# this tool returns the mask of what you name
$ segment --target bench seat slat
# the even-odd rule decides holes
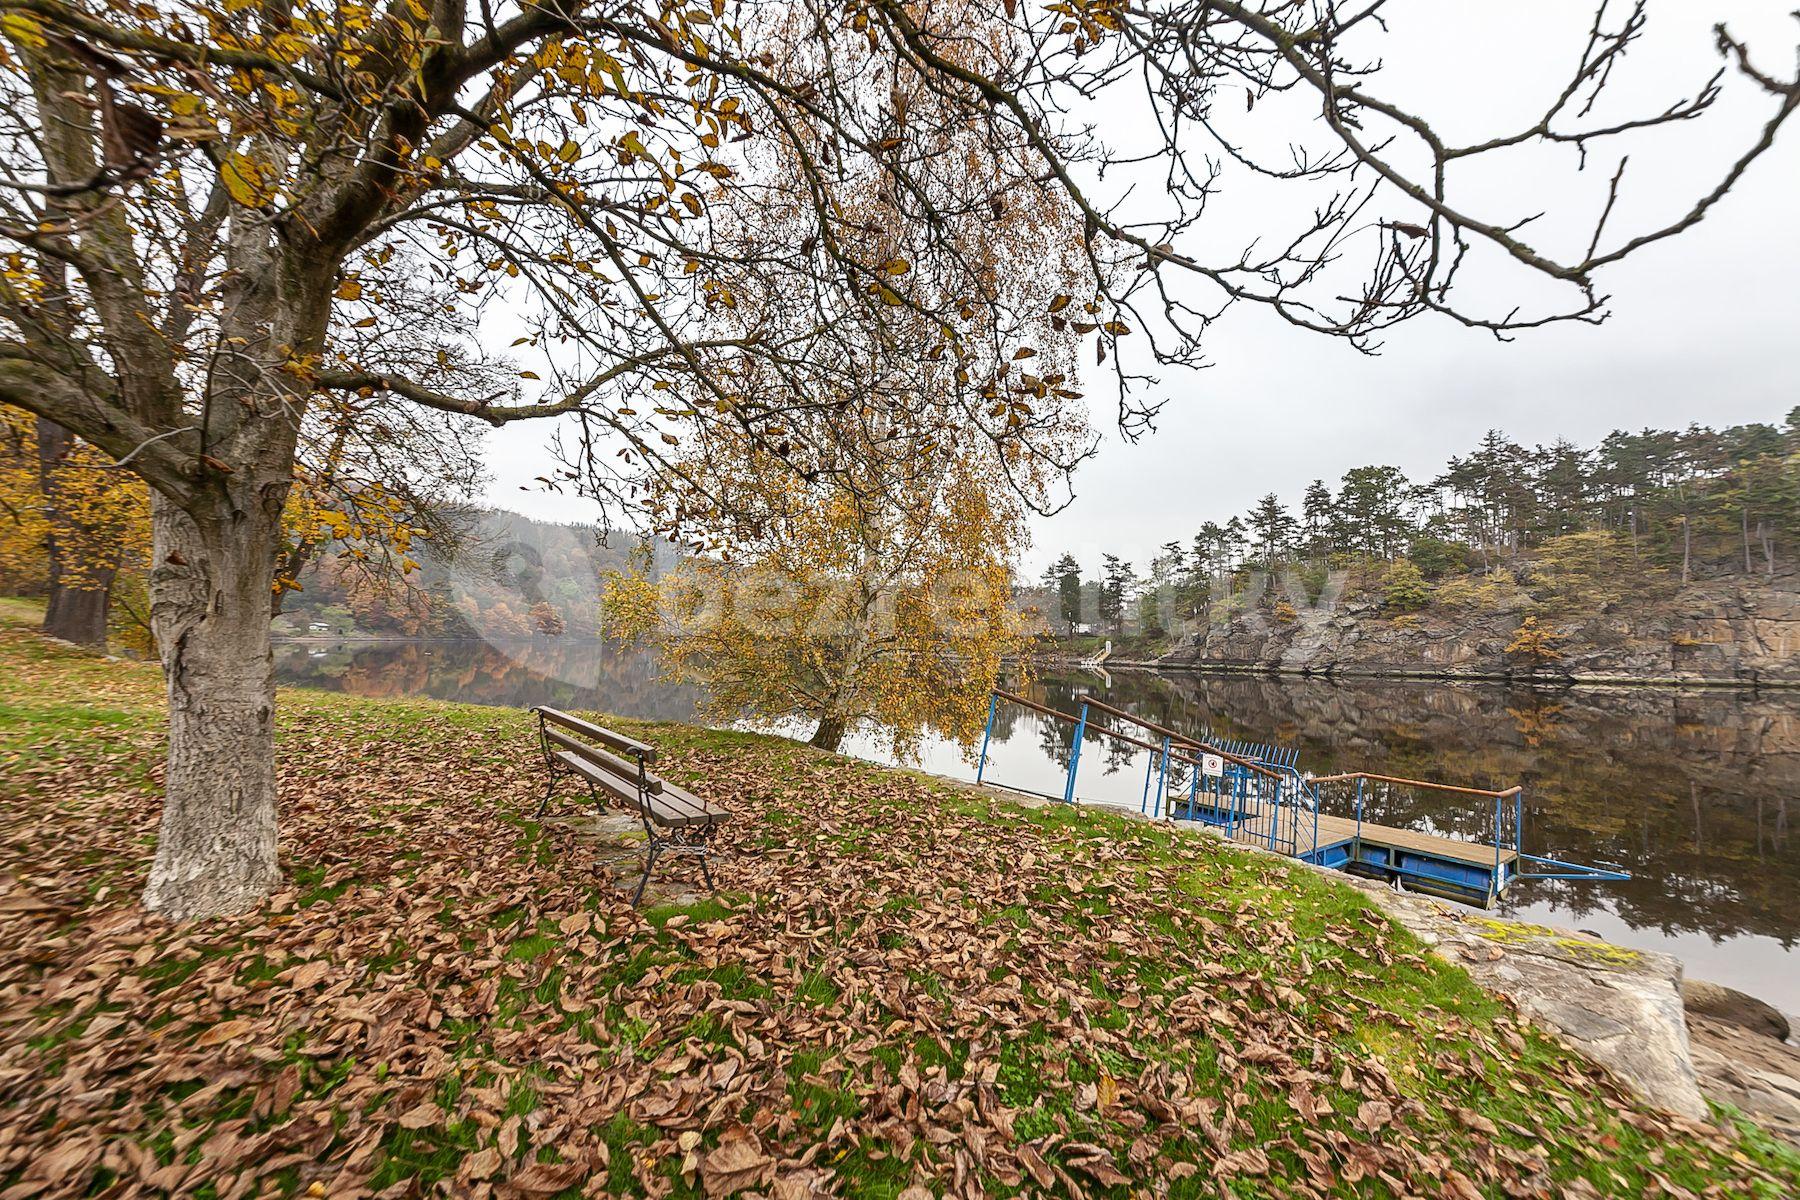
[[[601,743],[615,752],[641,757],[646,763],[656,761],[656,750],[646,743],[628,737],[563,711],[540,705],[531,710],[546,721],[557,724]]]
[[[723,820],[729,813],[707,801],[692,794],[665,780],[660,780],[663,799],[686,806],[692,811],[707,819],[715,821]]]

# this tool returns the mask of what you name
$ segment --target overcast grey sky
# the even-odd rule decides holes
[[[1571,324],[1528,333],[1508,345],[1443,320],[1422,319],[1390,334],[1377,358],[1286,325],[1265,312],[1236,309],[1210,334],[1205,371],[1162,371],[1154,393],[1169,399],[1155,433],[1131,446],[1113,436],[1105,381],[1088,389],[1095,425],[1108,436],[1100,454],[1075,479],[1075,503],[1053,518],[1036,521],[1028,573],[1067,549],[1092,571],[1104,549],[1144,564],[1160,542],[1189,538],[1201,521],[1239,514],[1269,490],[1294,503],[1315,476],[1332,482],[1353,465],[1389,463],[1422,480],[1494,426],[1527,444],[1564,437],[1588,445],[1614,429],[1779,420],[1800,397],[1800,129],[1792,129],[1699,227],[1604,272],[1613,314],[1601,327]],[[1459,138],[1488,136],[1539,110],[1567,76],[1592,9],[1574,0],[1497,4],[1473,0],[1412,0],[1390,6],[1391,39],[1383,45],[1385,88]],[[1766,70],[1789,75],[1800,31],[1789,0],[1728,3],[1660,0],[1651,4],[1651,35],[1628,56],[1616,103],[1672,100],[1691,91],[1718,62],[1708,29],[1721,18],[1760,52]],[[1611,227],[1622,231],[1659,223],[1684,210],[1746,144],[1770,109],[1769,97],[1736,79],[1708,120],[1634,141],[1626,197]],[[1479,195],[1516,219],[1544,207],[1589,221],[1601,201],[1612,158],[1574,175],[1569,153],[1543,151],[1477,180]],[[529,487],[544,464],[545,429],[526,423],[493,436],[491,502],[546,518],[586,519],[590,512]],[[1208,215],[1235,235],[1262,233],[1263,198],[1248,187]],[[1131,125],[1128,115],[1101,113],[1101,135]],[[1546,224],[1543,246],[1580,223]],[[1263,128],[1281,142],[1293,131]]]

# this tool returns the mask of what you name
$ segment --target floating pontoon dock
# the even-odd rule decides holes
[[[1299,771],[1296,749],[1183,735],[1091,696],[1083,697],[1077,714],[1066,713],[998,688],[993,692],[975,782],[1008,788],[984,777],[995,715],[1001,703],[1014,704],[1075,727],[1061,800],[1077,804],[1076,786],[1083,742],[1090,736],[1104,737],[1149,752],[1140,811],[1152,816],[1201,822],[1219,829],[1227,838],[1319,865],[1398,882],[1409,889],[1490,907],[1512,882],[1523,879],[1628,880],[1626,871],[1568,863],[1521,851],[1525,810],[1522,787],[1488,790],[1359,772],[1317,777]],[[1371,786],[1390,790],[1415,789],[1463,795],[1492,810],[1492,838],[1489,843],[1384,825],[1363,819],[1366,794]],[[1354,816],[1324,814],[1325,789],[1354,786]],[[1131,724],[1150,736],[1141,738],[1095,718],[1094,713]]]

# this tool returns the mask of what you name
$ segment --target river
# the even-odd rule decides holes
[[[1353,681],[1117,670],[1039,678],[1034,697],[1069,712],[1078,694],[1091,693],[1190,736],[1228,737],[1298,747],[1300,768],[1319,774],[1359,770],[1481,788],[1525,787],[1526,851],[1589,863],[1616,863],[1633,874],[1627,883],[1532,881],[1513,885],[1501,903],[1505,915],[1591,930],[1617,943],[1676,954],[1691,974],[1745,990],[1793,1013],[1800,1008],[1800,693],[1645,689],[1541,689],[1441,682]],[[477,704],[523,707],[538,703],[652,719],[693,722],[701,696],[695,687],[664,683],[651,656],[589,641],[496,645],[480,642],[281,643],[275,652],[281,682],[373,696],[422,695]],[[987,777],[1014,787],[1060,794],[1071,734],[1067,726],[1003,705],[991,747]],[[1140,806],[1147,758],[1128,747],[1097,740],[1085,742],[1077,789],[1083,801]],[[1412,791],[1370,819],[1484,839],[1491,814],[1465,798]],[[917,766],[971,780],[975,763],[956,746],[928,741]],[[881,738],[853,737],[847,751],[883,762]]]

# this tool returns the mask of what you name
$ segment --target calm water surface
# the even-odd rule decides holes
[[[1635,876],[1626,883],[1527,882],[1510,888],[1503,911],[1518,917],[1592,930],[1620,944],[1667,951],[1685,960],[1690,974],[1744,989],[1794,1013],[1800,1011],[1800,837],[1800,694],[1630,689],[1567,691],[1429,682],[1343,682],[1137,671],[1040,678],[1034,698],[1068,712],[1090,693],[1193,736],[1205,734],[1298,746],[1300,767],[1321,775],[1355,769],[1476,787],[1525,786],[1527,851],[1590,863],[1617,862]],[[539,703],[653,719],[693,721],[700,695],[694,687],[664,684],[650,655],[589,642],[523,644],[407,643],[278,644],[277,669],[282,682],[376,696],[416,695],[517,708]],[[1069,727],[1002,705],[987,778],[1022,789],[1060,794],[1071,734]],[[1084,743],[1077,790],[1084,801],[1140,806],[1147,762],[1145,754],[1095,736]],[[1405,792],[1388,799],[1372,820],[1490,840],[1492,812],[1465,798]],[[928,742],[920,766],[947,775],[972,779],[975,764],[953,745]],[[886,758],[879,738],[865,736],[846,748],[873,760]]]

